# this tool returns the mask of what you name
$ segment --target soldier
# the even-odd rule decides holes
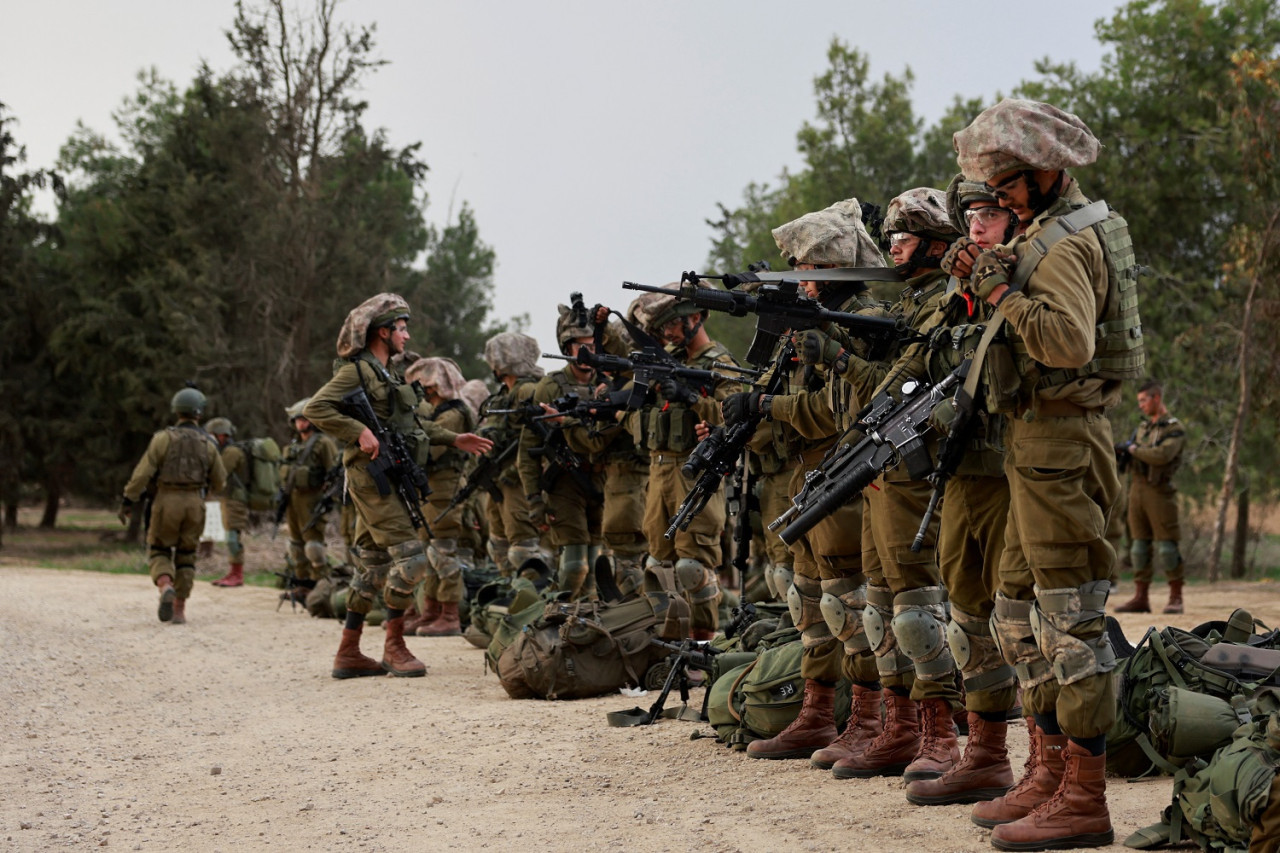
[[[503,332],[486,341],[484,358],[501,387],[481,405],[481,434],[491,439],[496,447],[495,454],[520,440],[524,420],[517,411],[531,399],[535,385],[545,373],[536,363],[541,351],[535,338],[516,332]],[[544,558],[539,545],[539,532],[530,521],[526,496],[514,453],[496,479],[497,493],[491,494],[487,509],[489,528],[488,550],[490,558],[504,577],[514,576],[527,560]]]
[[[328,575],[328,565],[325,538],[327,514],[316,515],[316,509],[322,498],[327,484],[334,487],[332,480],[340,461],[337,447],[331,439],[320,432],[302,413],[310,399],[306,397],[285,409],[296,436],[283,451],[281,473],[282,492],[287,503],[285,520],[289,536],[288,559],[293,572],[303,579],[317,581]],[[286,594],[306,598],[305,588],[300,587]]]
[[[862,500],[842,507],[791,546],[794,577],[781,592],[787,599],[795,625],[801,631],[804,647],[801,672],[805,679],[804,703],[797,719],[777,736],[748,744],[747,754],[756,758],[808,758],[823,770],[863,748],[880,730],[881,687],[862,624],[867,587],[862,558]],[[837,440],[838,432],[830,395],[826,387],[805,377],[814,372],[819,379],[828,372],[816,350],[805,357],[804,349],[818,350],[829,338],[824,332],[795,334],[802,362],[822,367],[793,370],[785,394],[768,397],[756,392],[730,397],[725,404],[726,423],[738,419],[740,410],[759,410],[768,414],[756,434],[769,437],[773,454],[782,460],[787,478],[782,507],[803,488],[807,472],[817,465]],[[857,199],[849,199],[776,228],[772,233],[784,258],[798,271],[846,267],[885,267],[884,259],[862,223],[862,209]],[[880,311],[863,283],[804,281],[806,294],[831,310],[851,313]],[[835,684],[845,674],[853,683],[852,719],[838,739],[834,717]],[[770,510],[764,517],[770,521],[781,513]],[[775,566],[774,586],[781,580]]]
[[[464,592],[463,572],[464,564],[460,554],[460,541],[464,536],[464,513],[455,511],[432,523],[429,536],[425,530],[419,532],[427,541],[428,568],[424,580],[423,609],[411,629],[417,636],[458,636],[461,632],[459,608]],[[470,433],[477,427],[477,416],[459,396],[464,381],[456,362],[449,358],[427,357],[414,362],[405,373],[406,382],[419,383],[424,393],[427,419],[455,433]],[[436,446],[431,449],[431,460],[427,475],[431,492],[424,509],[429,520],[438,517],[459,487],[469,457],[465,452],[450,447]]]
[[[1114,838],[1105,796],[1106,733],[1115,720],[1114,654],[1105,631],[1105,605],[1116,555],[1107,530],[1119,488],[1111,428],[1106,412],[1119,401],[1123,379],[1137,376],[1143,364],[1133,252],[1125,221],[1100,202],[1090,205],[1066,169],[1094,162],[1100,144],[1080,119],[1046,104],[1006,98],[953,137],[964,179],[984,182],[1003,207],[1015,213],[1025,230],[1004,247],[976,252],[966,293],[995,307],[1005,323],[1021,383],[1008,425],[1005,471],[1012,495],[991,629],[1005,659],[1018,672],[1025,707],[1033,714],[1032,751],[1024,777],[1003,797],[974,805],[973,821],[992,829],[992,844],[1000,849],[1031,850],[1108,845]]]
[[[1180,466],[1185,442],[1185,429],[1178,419],[1170,415],[1163,402],[1162,385],[1149,377],[1137,391],[1138,408],[1145,417],[1129,440],[1117,445],[1117,450],[1127,455],[1130,478],[1128,513],[1130,537],[1130,552],[1136,590],[1132,599],[1116,608],[1117,612],[1150,612],[1149,591],[1152,575],[1152,562],[1165,575],[1170,587],[1169,600],[1162,613],[1179,614],[1183,612],[1183,565],[1179,550],[1180,532],[1176,488],[1171,481]]]
[[[718,606],[721,598],[716,569],[722,560],[720,542],[726,523],[726,504],[722,488],[709,499],[703,511],[693,518],[687,530],[677,531],[674,540],[665,539],[665,530],[694,483],[680,470],[697,440],[696,426],[700,423],[715,425],[722,421],[720,402],[741,385],[731,380],[720,380],[710,389],[692,389],[669,377],[653,388],[652,402],[626,416],[625,422],[637,446],[650,452],[649,486],[645,506],[644,526],[650,551],[649,561],[656,565],[673,566],[677,582],[691,606],[690,633],[694,640],[712,640],[718,626]],[[664,342],[677,360],[697,369],[713,369],[719,364],[737,365],[725,347],[710,338],[704,326],[706,311],[672,294],[653,294],[642,295],[636,313],[647,316],[647,331]],[[669,285],[666,289],[677,290],[679,285]]]
[[[426,571],[427,557],[411,521],[408,509],[394,490],[384,494],[368,467],[383,451],[372,429],[343,411],[343,397],[363,389],[383,427],[408,439],[421,460],[426,455],[426,444],[450,445],[474,454],[490,449],[490,441],[470,433],[456,433],[417,418],[417,392],[388,366],[392,356],[402,353],[409,338],[409,307],[402,297],[385,292],[367,300],[349,314],[338,337],[337,355],[346,360],[303,409],[303,415],[320,430],[348,444],[343,458],[348,490],[357,513],[356,554],[360,570],[347,593],[345,625],[331,675],[340,679],[383,674],[406,677],[425,676],[425,667],[409,650],[403,640],[404,610],[411,604],[414,587]],[[382,663],[362,655],[358,646],[366,615],[371,610],[380,587],[386,607],[385,639]]]
[[[582,455],[583,465],[567,468],[556,462],[549,451],[550,442],[564,442],[563,423],[553,426],[548,419],[536,422],[526,419],[521,434],[517,464],[525,492],[529,520],[539,531],[549,534],[550,543],[559,550],[557,586],[573,600],[595,597],[595,584],[591,569],[600,550],[604,478]],[[571,394],[589,400],[594,394],[595,370],[571,360],[564,367],[543,376],[534,387],[528,402],[553,414],[552,401]],[[594,351],[594,326],[588,317],[576,317],[570,307],[561,304],[556,327],[557,341],[562,355],[575,359],[580,350]]]
[[[209,491],[219,492],[226,484],[226,473],[215,442],[200,428],[199,421],[206,403],[205,395],[189,386],[176,393],[171,402],[171,410],[177,417],[177,424],[154,434],[144,455],[136,465],[124,490],[119,514],[121,522],[126,524],[135,504],[154,481],[156,490],[147,534],[150,578],[160,592],[158,615],[161,622],[185,623],[185,603],[193,588],[196,553],[205,518],[204,496]]]
[[[234,426],[228,418],[218,417],[210,420],[206,426],[206,431],[213,436],[220,450],[223,466],[227,473],[226,489],[220,496],[222,522],[225,532],[230,565],[228,573],[223,577],[211,582],[214,586],[227,587],[238,587],[243,585],[244,545],[242,539],[243,531],[248,527],[249,515],[247,484],[249,480],[249,457],[242,448],[231,440],[236,432]]]

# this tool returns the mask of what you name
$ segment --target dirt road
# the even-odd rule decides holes
[[[648,728],[609,729],[604,712],[651,702],[616,696],[572,702],[511,701],[483,666],[483,654],[458,638],[413,638],[410,646],[430,667],[426,679],[367,678],[340,682],[328,676],[340,624],[276,609],[276,592],[261,588],[221,590],[199,580],[185,626],[164,625],[155,618],[155,593],[145,577],[2,566],[0,570],[0,696],[5,732],[0,753],[0,848],[33,851],[106,847],[125,850],[407,850],[828,851],[990,851],[988,833],[969,822],[967,806],[916,808],[905,803],[899,779],[837,781],[803,761],[761,762],[690,734],[709,727],[670,720]],[[1274,585],[1235,583],[1189,589],[1189,612],[1175,623],[1189,627],[1245,605],[1271,626],[1280,623],[1280,592]],[[1109,795],[1118,840],[1157,817],[1172,789],[1169,780],[1132,784],[1113,779]],[[1016,767],[1026,758],[1024,728],[1010,732]],[[1122,624],[1135,642],[1151,620],[1127,615]],[[381,631],[367,629],[364,651],[377,657]]]

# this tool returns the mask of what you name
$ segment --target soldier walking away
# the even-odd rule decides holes
[[[119,515],[121,522],[126,524],[144,492],[154,483],[155,490],[147,536],[150,577],[159,590],[158,618],[162,622],[185,624],[185,605],[194,585],[196,552],[204,525],[206,492],[221,490],[225,484],[226,474],[215,443],[198,424],[206,403],[205,394],[189,386],[177,392],[171,400],[171,410],[177,417],[177,423],[154,434],[146,452],[136,465],[124,490]]]
[[[247,489],[251,459],[241,446],[231,441],[236,432],[233,424],[227,417],[218,417],[207,421],[206,430],[215,440],[220,451],[223,465],[227,473],[226,488],[220,496],[220,505],[229,558],[229,569],[227,575],[210,583],[222,587],[239,587],[243,585],[244,557],[245,550],[242,536],[249,523],[249,510]]]
[[[1005,472],[1010,486],[1010,507],[991,627],[1004,659],[1019,673],[1024,705],[1033,717],[1032,755],[1022,779],[1003,797],[975,804],[971,818],[980,826],[993,827],[991,839],[997,849],[1026,851],[1108,845],[1115,839],[1105,795],[1106,733],[1115,720],[1116,698],[1112,672],[1118,663],[1105,629],[1105,606],[1117,554],[1109,534],[1120,488],[1108,411],[1120,401],[1123,380],[1139,378],[1144,361],[1137,306],[1134,255],[1126,222],[1101,202],[1091,204],[1065,169],[1093,163],[1101,146],[1078,117],[1043,103],[1008,98],[985,111],[953,138],[965,180],[984,182],[1003,208],[1013,211],[1025,229],[1005,246],[978,252],[964,292],[995,307],[1009,337],[1020,384],[1015,409],[1007,423]]]
[[[1136,590],[1132,599],[1116,608],[1117,612],[1134,613],[1150,613],[1149,593],[1154,567],[1163,573],[1170,586],[1169,600],[1162,613],[1179,614],[1183,612],[1184,567],[1179,550],[1180,532],[1177,490],[1171,480],[1181,464],[1185,441],[1185,428],[1177,418],[1170,415],[1163,402],[1162,385],[1154,379],[1146,379],[1137,392],[1138,407],[1145,417],[1129,440],[1116,445],[1118,451],[1127,458],[1130,478],[1128,517],[1130,532],[1130,552]]]
[[[402,353],[409,339],[409,306],[401,296],[385,292],[367,300],[349,314],[338,337],[337,353],[345,362],[303,409],[303,416],[328,435],[347,443],[343,461],[350,495],[358,517],[355,552],[359,571],[348,591],[343,636],[333,664],[332,676],[341,679],[383,674],[405,677],[425,676],[426,666],[411,653],[404,642],[404,618],[416,585],[427,569],[427,556],[413,524],[420,507],[409,505],[390,481],[404,476],[416,481],[430,443],[453,446],[474,454],[491,448],[491,442],[471,433],[457,434],[417,417],[418,395],[389,365],[392,356]],[[386,606],[385,639],[381,663],[363,655],[358,647],[366,615],[371,611],[380,589]],[[413,460],[388,459],[388,450],[372,427],[351,415],[350,400],[364,396],[388,441],[402,440]]]

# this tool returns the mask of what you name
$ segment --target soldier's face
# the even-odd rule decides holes
[[[296,431],[302,433],[312,429],[312,425],[310,421],[304,417],[299,416],[294,418],[293,423]]]
[[[1029,205],[1029,188],[1027,184],[1027,172],[1015,169],[992,177],[986,182],[986,186],[995,194],[1000,207],[1010,210],[1022,221],[1026,222],[1032,220],[1034,214]]]
[[[684,317],[675,317],[670,320],[661,327],[660,332],[660,336],[665,343],[670,344],[683,344],[685,339],[684,330]]]
[[[894,232],[890,237],[890,247],[889,252],[895,266],[901,266],[907,262],[920,244],[920,237],[908,232]]]
[[[389,329],[388,344],[391,354],[399,354],[403,353],[406,345],[410,338],[407,321],[397,321],[395,325]]]
[[[820,283],[813,281],[801,280],[800,284],[807,296],[812,299],[818,299]],[[794,268],[799,271],[804,271],[831,268],[831,265],[817,265],[809,263],[797,263]]]
[[[1148,392],[1138,392],[1137,397],[1138,406],[1141,412],[1148,417],[1152,417],[1159,413],[1162,400],[1161,395]]]
[[[965,218],[969,227],[969,237],[983,249],[989,249],[1002,242],[1012,216],[1011,212],[1002,208],[997,203],[986,201],[979,201],[971,204],[965,212]]]

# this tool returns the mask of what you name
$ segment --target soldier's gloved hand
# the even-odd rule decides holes
[[[118,517],[122,525],[128,526],[132,511],[133,501],[124,496],[121,501],[118,511]]]
[[[545,532],[549,529],[552,518],[549,513],[545,500],[541,492],[530,495],[526,497],[528,508],[527,517],[530,523],[541,532]]]
[[[752,392],[742,392],[729,395],[722,403],[722,412],[726,426],[732,426],[747,419],[750,415],[759,411],[759,403],[762,392],[754,391]]]
[[[801,362],[808,365],[814,365],[818,364],[829,365],[833,364],[843,350],[841,343],[825,333],[817,329],[807,329],[797,335],[794,339],[797,352]]]
[[[958,412],[956,408],[954,398],[947,397],[936,404],[931,411],[928,420],[929,425],[941,435],[949,435],[951,428],[958,416]]]
[[[980,253],[974,263],[972,277],[967,289],[982,301],[989,301],[989,297],[1001,286],[1008,287],[1011,256],[992,250],[987,250]],[[1000,295],[1001,300],[1008,290]]]
[[[970,276],[975,259],[982,250],[970,237],[964,236],[953,242],[941,259],[940,266],[943,272],[961,279],[966,279]]]
[[[700,399],[700,394],[696,391],[685,386],[672,377],[668,376],[662,379],[659,384],[659,389],[663,397],[668,401],[692,405]]]

